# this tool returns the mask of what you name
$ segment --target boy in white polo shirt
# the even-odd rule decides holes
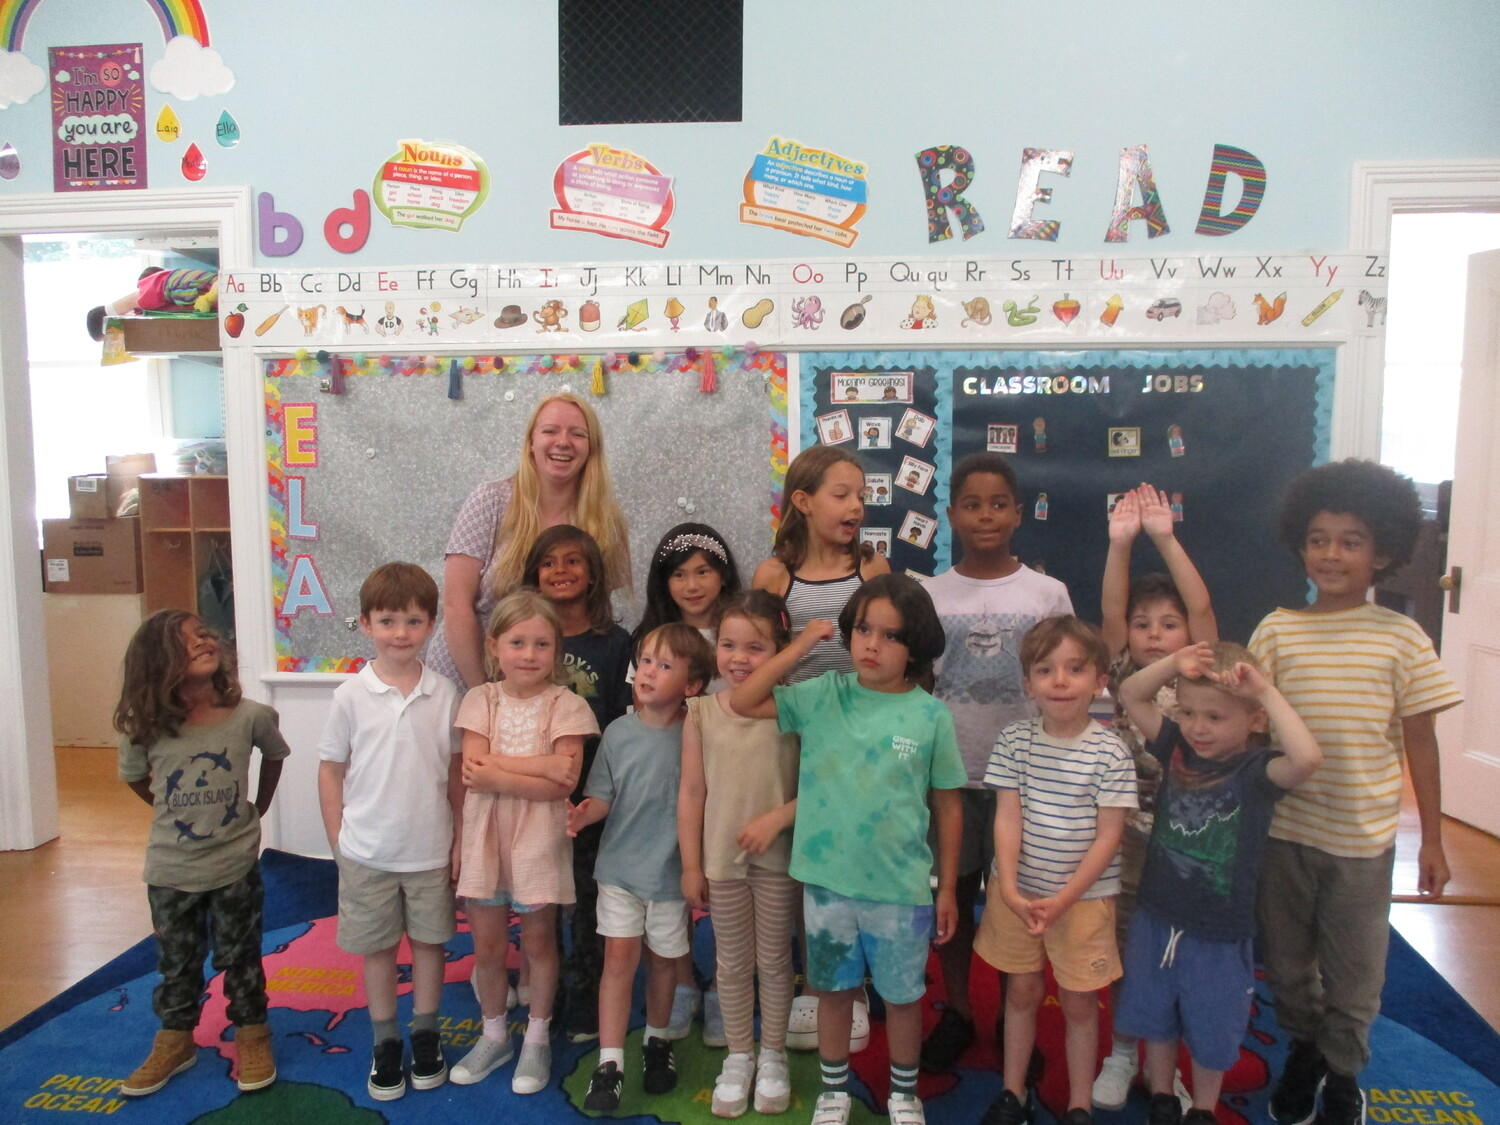
[[[450,879],[453,846],[463,803],[460,743],[453,729],[459,698],[450,680],[423,666],[419,654],[433,630],[439,598],[436,583],[421,567],[406,563],[388,563],[374,571],[360,587],[361,628],[372,640],[377,656],[337,689],[319,748],[319,799],[329,843],[339,866],[338,943],[346,952],[363,955],[365,991],[375,1040],[367,1092],[382,1102],[403,1096],[406,1086],[403,1051],[396,1015],[398,946],[403,932],[410,938],[413,999],[412,1083],[418,1090],[438,1087],[448,1078],[438,1030],[438,1010],[444,983],[445,943],[454,931],[454,903]]]

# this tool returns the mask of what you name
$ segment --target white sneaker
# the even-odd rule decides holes
[[[846,1092],[830,1092],[821,1093],[816,1101],[811,1125],[848,1125],[851,1108],[851,1096]]]
[[[714,988],[703,992],[703,1030],[702,1037],[704,1045],[713,1048],[721,1048],[727,1046],[727,1037],[724,1026],[722,1010],[718,990]]]
[[[851,1054],[860,1052],[869,1046],[870,1038],[870,1026],[868,1000],[862,995],[854,1001],[853,1007],[849,1049]]]
[[[727,1056],[716,1080],[712,1096],[711,1111],[714,1116],[725,1118],[738,1118],[747,1111],[756,1069],[755,1059],[747,1053],[732,1053]]]
[[[550,1080],[551,1049],[548,1042],[523,1042],[512,1081],[512,1092],[522,1095],[535,1094],[546,1088]]]
[[[915,1095],[903,1093],[891,1093],[888,1099],[888,1108],[890,1125],[925,1125],[925,1113],[922,1101]]]
[[[686,1037],[701,1004],[701,995],[695,986],[678,984],[675,989],[669,1024],[666,1030],[666,1039],[671,1041],[680,1040]]]
[[[788,1060],[784,1052],[762,1049],[758,1059],[754,1095],[754,1109],[761,1114],[778,1114],[784,1112],[790,1105],[791,1090]]]
[[[786,1046],[790,1050],[806,1051],[818,1049],[817,1025],[818,999],[817,995],[801,995],[794,998],[790,1010]]]
[[[507,981],[507,994],[506,1009],[507,1013],[516,1007],[518,1003],[518,996],[515,986]],[[477,965],[472,971],[469,979],[476,1001],[481,1003],[477,981]]]
[[[1128,1057],[1112,1053],[1103,1060],[1100,1072],[1093,1085],[1091,1099],[1095,1108],[1114,1111],[1123,1108],[1128,1098],[1130,1088],[1138,1073],[1138,1063],[1133,1052]]]
[[[1174,1087],[1173,1091],[1179,1100],[1185,1114],[1193,1107],[1192,1095],[1186,1087],[1180,1069],[1174,1069]]]
[[[460,1085],[474,1084],[488,1076],[492,1071],[508,1062],[514,1056],[514,1049],[509,1035],[503,1040],[494,1040],[481,1035],[476,1045],[449,1071],[449,1082]]]

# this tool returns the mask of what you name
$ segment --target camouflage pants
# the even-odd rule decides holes
[[[212,938],[214,969],[223,973],[228,1019],[237,1026],[265,1023],[267,1010],[266,981],[261,962],[263,887],[257,862],[243,877],[225,886],[206,892],[188,892],[166,887],[148,885],[147,894],[158,947],[158,970],[163,978],[153,992],[153,1007],[165,1030],[191,1030],[196,1027],[204,984],[204,964]]]

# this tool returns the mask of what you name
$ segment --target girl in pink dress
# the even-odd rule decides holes
[[[552,606],[534,590],[524,589],[502,598],[490,616],[485,639],[486,672],[499,680],[470,689],[461,704],[456,724],[463,732],[463,779],[468,790],[464,806],[457,892],[463,898],[475,945],[475,980],[484,1019],[483,1036],[449,1075],[458,1085],[478,1082],[513,1056],[506,1016],[508,927],[512,909],[521,916],[521,945],[530,965],[530,1017],[512,1083],[515,1093],[530,1094],[545,1088],[550,1078],[550,1023],[558,974],[557,907],[575,902],[570,841],[566,831],[567,799],[578,779],[584,738],[599,732],[588,703],[564,687],[562,630]]]

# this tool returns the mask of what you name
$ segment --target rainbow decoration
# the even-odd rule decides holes
[[[145,0],[161,24],[165,42],[181,35],[190,36],[205,48],[210,45],[208,23],[199,0]],[[0,0],[0,40],[6,51],[17,52],[21,49],[27,23],[32,14],[45,0]]]

